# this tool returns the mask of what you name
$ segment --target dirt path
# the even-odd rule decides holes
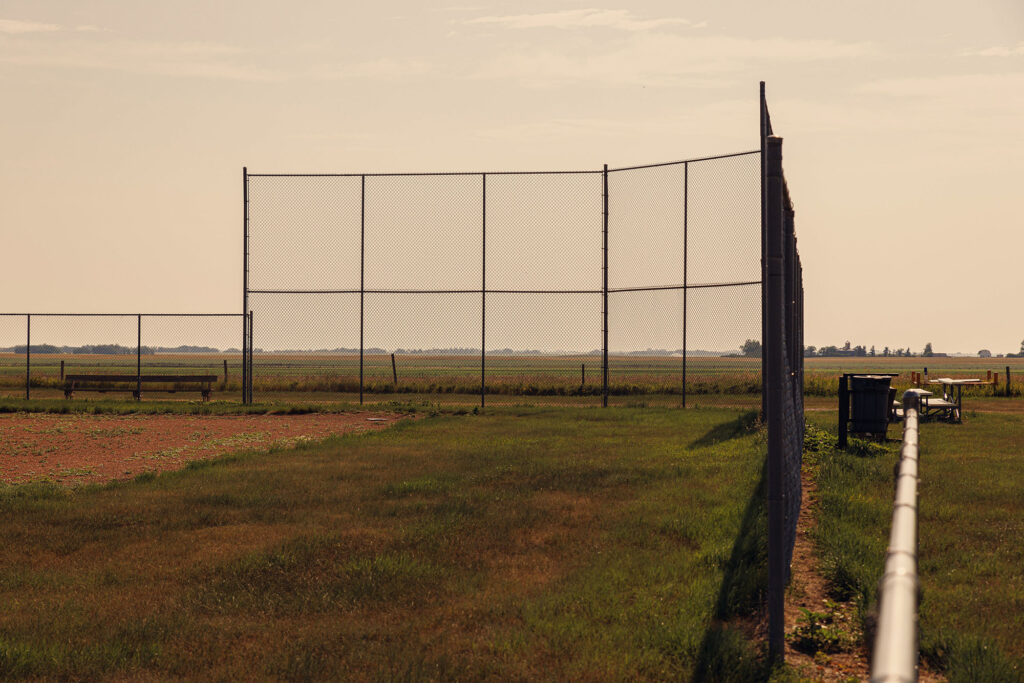
[[[174,415],[0,414],[0,481],[14,484],[43,478],[70,484],[129,478],[145,472],[178,469],[188,462],[224,453],[318,440],[332,435],[385,428],[405,416],[389,413],[360,412],[335,414],[202,416]]]
[[[792,633],[797,627],[802,608],[819,613],[833,612],[842,629],[854,636],[855,644],[838,653],[820,654],[816,657],[794,649],[789,641],[786,645],[786,662],[804,676],[821,681],[869,680],[869,651],[857,623],[856,608],[852,603],[830,603],[826,583],[820,571],[820,562],[814,550],[813,534],[817,523],[817,490],[812,476],[805,471],[802,476],[802,501],[791,568],[791,583],[786,595],[785,616],[786,634]],[[926,683],[945,681],[943,677],[922,667],[919,672],[919,680]]]

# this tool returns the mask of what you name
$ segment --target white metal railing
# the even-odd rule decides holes
[[[917,682],[919,646],[918,636],[917,513],[917,494],[919,455],[919,426],[920,390],[912,389],[903,394],[904,423],[903,442],[896,484],[891,531],[884,572],[879,587],[879,614],[872,658],[871,679],[873,683]]]

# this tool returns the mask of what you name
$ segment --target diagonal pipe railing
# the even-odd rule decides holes
[[[918,518],[917,513],[919,450],[919,422],[920,390],[912,389],[903,394],[904,421],[903,442],[896,483],[891,531],[884,571],[879,588],[879,614],[873,651],[870,681],[874,683],[914,682],[918,680],[918,603],[917,542]]]

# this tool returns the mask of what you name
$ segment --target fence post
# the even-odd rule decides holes
[[[684,164],[684,214],[683,237],[683,328],[682,369],[682,407],[686,408],[687,390],[687,328],[688,284],[688,170],[689,162]]]
[[[140,313],[137,317],[137,373],[136,380],[137,384],[135,396],[137,401],[141,401],[141,331],[142,327],[141,323],[142,319],[142,315]]]
[[[839,414],[838,421],[838,447],[844,450],[847,446],[847,432],[849,420],[849,405],[848,382],[848,375],[842,374],[839,381],[838,400],[839,407],[838,410]]]
[[[228,363],[227,359],[223,359],[224,384],[227,385],[228,379]]]
[[[397,369],[395,355],[393,352],[391,355],[391,361],[393,372],[393,384],[394,390],[397,390]]]
[[[766,409],[768,429],[767,483],[768,545],[768,620],[769,659],[773,662],[781,662],[784,656],[784,596],[787,571],[784,547],[786,541],[783,481],[784,474],[783,407],[785,399],[783,388],[785,290],[783,194],[784,184],[782,173],[782,138],[770,135],[767,140],[766,217],[766,336],[763,350],[768,372],[766,378],[768,403]]]
[[[26,400],[30,400],[30,389],[31,359],[31,314],[26,314],[26,373],[25,396]]]
[[[761,236],[761,300],[762,320],[761,397],[761,414],[762,420],[768,419],[766,414],[768,398],[767,391],[767,361],[765,347],[767,340],[766,302],[767,282],[766,239],[767,209],[767,138],[772,131],[768,115],[765,88],[765,81],[760,81],[760,124],[761,192],[762,223]]]
[[[480,402],[482,409],[485,405],[485,360],[486,318],[486,233],[487,199],[486,186],[487,174],[483,172],[482,176],[482,277],[481,304],[482,308],[481,313],[481,373]]]
[[[248,373],[247,400],[250,405],[253,401],[253,368],[254,350],[253,346],[254,332],[253,323],[254,325],[254,312],[250,310],[248,314]]]
[[[248,390],[249,384],[249,374],[250,370],[248,360],[248,278],[249,256],[249,212],[248,179],[247,168],[243,166],[243,294],[242,317],[242,377],[241,388],[243,404],[247,404],[249,400]]]
[[[360,225],[361,229],[360,252],[360,339],[359,362],[359,402],[362,406],[364,399],[364,325],[365,271],[365,197],[366,175],[361,175],[361,212]]]
[[[603,174],[603,226],[602,230],[603,240],[603,283],[602,287],[603,307],[603,362],[602,407],[608,407],[608,376],[609,372],[608,361],[608,229],[609,221],[608,210],[609,206],[608,189],[608,165],[604,163]]]
[[[1006,387],[1005,391],[1007,397],[1011,396],[1011,377],[1010,366],[1005,366],[1006,380]]]
[[[62,359],[60,362],[60,380],[62,381],[64,380],[65,370],[65,360]]]

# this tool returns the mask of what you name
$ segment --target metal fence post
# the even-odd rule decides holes
[[[253,312],[250,310],[248,313],[248,364],[249,368],[248,372],[247,401],[250,405],[253,401],[253,370],[254,350],[253,346],[254,332],[253,326],[254,320]]]
[[[604,163],[603,172],[603,282],[602,288],[603,306],[603,366],[602,407],[608,407],[608,378],[609,372],[608,323],[608,237],[609,217],[608,213],[609,207],[608,186],[608,165]]]
[[[481,377],[480,396],[481,408],[485,407],[485,360],[486,354],[485,350],[486,332],[486,234],[487,200],[486,185],[487,173],[481,174],[482,182],[482,255],[481,326]]]
[[[683,337],[682,360],[682,407],[686,408],[687,390],[687,341],[688,287],[688,172],[689,162],[684,164],[684,213],[683,236]]]
[[[135,397],[137,401],[141,401],[141,348],[142,326],[142,316],[140,313],[137,317],[137,361],[136,392]]]
[[[760,134],[762,227],[761,234],[761,282],[762,340],[761,375],[762,391],[761,418],[766,421],[767,403],[768,399],[767,390],[767,362],[765,352],[765,346],[767,334],[766,307],[767,268],[766,259],[767,191],[767,136],[772,132],[768,116],[765,88],[765,81],[760,81]]]
[[[360,252],[360,339],[359,362],[359,404],[363,405],[364,395],[364,314],[365,284],[365,199],[366,175],[361,175],[361,181]]]
[[[25,396],[26,400],[30,399],[31,350],[31,313],[26,316],[26,373]]]
[[[247,168],[243,166],[243,291],[242,314],[242,379],[241,388],[243,404],[247,404],[249,400],[248,389],[249,385],[248,340],[248,280],[249,258],[249,212],[248,179]]]
[[[768,545],[768,620],[769,659],[774,662],[782,661],[784,654],[784,596],[787,574],[785,545],[784,456],[784,424],[782,411],[786,397],[783,390],[784,342],[785,329],[783,204],[784,184],[782,173],[782,138],[772,136],[767,139],[766,223],[766,336],[763,346],[763,354],[767,367],[766,385],[768,402],[765,408],[768,427],[767,483]]]

